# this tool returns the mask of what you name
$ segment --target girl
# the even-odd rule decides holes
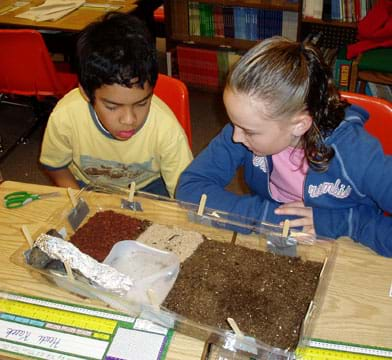
[[[360,107],[350,105],[339,99],[339,93],[333,85],[331,73],[317,49],[310,45],[294,42],[281,37],[273,37],[263,41],[247,52],[232,69],[228,77],[223,99],[231,124],[226,125],[221,132],[193,162],[181,176],[177,190],[177,198],[185,201],[198,203],[202,194],[207,194],[207,207],[238,214],[265,222],[280,223],[289,217],[291,226],[302,228],[306,232],[325,237],[349,236],[385,256],[392,256],[392,217],[384,216],[383,211],[392,212],[392,157],[384,155],[380,143],[363,129],[368,113]],[[244,177],[251,193],[244,195],[233,194],[225,190],[240,166],[244,167]]]

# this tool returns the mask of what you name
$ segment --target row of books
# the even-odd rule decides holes
[[[230,50],[224,49],[214,50],[183,46],[178,45],[176,49],[177,57],[178,74],[180,79],[191,86],[214,89],[215,90],[222,88],[224,86],[227,74],[232,65],[240,58],[241,54]],[[326,62],[330,65],[333,70],[334,81],[337,87],[341,90],[348,90],[350,81],[351,65],[352,61],[346,59],[344,47],[338,53],[338,49],[320,48],[323,54]]]
[[[225,50],[213,50],[182,46],[176,46],[178,71],[180,79],[189,85],[199,87],[214,89],[218,89],[224,86],[227,73],[230,67],[242,56],[233,51]]]
[[[255,41],[260,40],[276,35],[281,35],[294,40],[297,40],[298,17],[298,13],[293,11],[286,11],[269,9],[234,6],[228,6],[216,4],[191,1],[188,3],[189,19],[189,34],[194,36],[211,37],[220,37],[242,39]]]
[[[328,20],[332,20],[348,22],[358,22],[364,17],[365,17],[368,11],[374,4],[376,0],[303,0],[303,16],[309,18]]]

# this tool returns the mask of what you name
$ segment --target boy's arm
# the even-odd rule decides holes
[[[186,136],[183,130],[179,131],[173,129],[172,136],[164,141],[164,145],[161,145],[160,152],[161,157],[160,166],[160,170],[170,197],[173,198],[176,187],[180,176],[184,169],[189,165],[193,158]]]
[[[79,190],[80,188],[76,180],[68,168],[62,168],[64,169],[54,170],[50,170],[46,169],[45,172],[53,182],[56,186],[64,187],[68,188],[68,187]]]

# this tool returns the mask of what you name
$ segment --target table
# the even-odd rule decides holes
[[[389,293],[392,279],[392,260],[376,255],[370,250],[345,237],[338,240],[338,248],[335,266],[331,275],[331,280],[321,309],[321,313],[314,323],[313,338],[367,345],[392,349],[392,298]],[[60,191],[62,196],[36,201],[22,208],[10,210],[3,207],[0,208],[0,250],[1,254],[0,289],[59,300],[68,300],[75,303],[80,303],[82,299],[59,288],[54,288],[44,283],[26,268],[16,265],[10,260],[10,256],[26,242],[20,228],[25,224],[33,234],[46,223],[48,227],[53,214],[65,206],[69,200],[65,189],[7,181],[0,185],[0,198],[9,192],[24,190],[38,193]],[[167,355],[168,360],[185,360],[200,359],[204,343],[176,332]],[[220,239],[226,236],[222,230],[210,228],[208,236]],[[185,221],[176,217],[174,204],[167,203],[165,211],[173,211],[173,220],[178,222]],[[97,197],[101,197],[110,204],[111,199],[108,195],[96,194]],[[197,229],[198,225],[187,223],[187,227]],[[159,211],[155,210],[157,219],[160,215]],[[92,299],[86,302],[96,305]],[[153,205],[145,204],[153,209]]]
[[[4,27],[13,27],[34,28],[56,30],[62,31],[77,32],[81,30],[87,25],[94,21],[98,20],[102,16],[108,11],[114,10],[118,7],[117,11],[125,13],[133,11],[137,6],[137,0],[87,0],[83,6],[62,18],[56,21],[50,21],[36,22],[31,20],[14,17],[16,15],[29,9],[30,7],[42,4],[45,0],[30,0],[29,4],[20,7],[13,11],[0,15],[0,25]],[[0,14],[15,3],[21,0],[1,0]],[[97,7],[96,4],[109,4],[111,7]]]

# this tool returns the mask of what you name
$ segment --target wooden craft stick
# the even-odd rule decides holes
[[[160,310],[159,305],[155,291],[153,289],[149,288],[147,291],[147,293],[150,303],[156,312]]]
[[[227,321],[234,332],[236,336],[238,336],[240,338],[244,338],[244,334],[243,333],[239,328],[237,324],[234,319],[230,318],[227,318]]]
[[[290,222],[287,218],[284,222],[282,234],[282,237],[286,238],[287,237],[288,237],[290,226]]]
[[[69,197],[73,208],[76,208],[77,204],[77,201],[75,196],[74,193],[73,189],[69,187],[67,190],[68,194]]]
[[[72,269],[68,261],[64,261],[64,265],[66,270],[67,276],[70,281],[74,281],[75,279],[73,275]]]
[[[231,240],[231,244],[235,244],[237,237],[238,233],[235,231],[234,230]]]
[[[131,182],[131,184],[129,192],[128,200],[129,202],[133,202],[135,190],[136,184],[135,182]]]
[[[198,216],[202,216],[204,212],[205,207],[207,198],[207,195],[206,194],[202,194],[200,201],[198,210],[197,214]]]
[[[28,229],[26,225],[22,225],[22,231],[28,243],[30,248],[32,248],[34,244],[34,242]]]

